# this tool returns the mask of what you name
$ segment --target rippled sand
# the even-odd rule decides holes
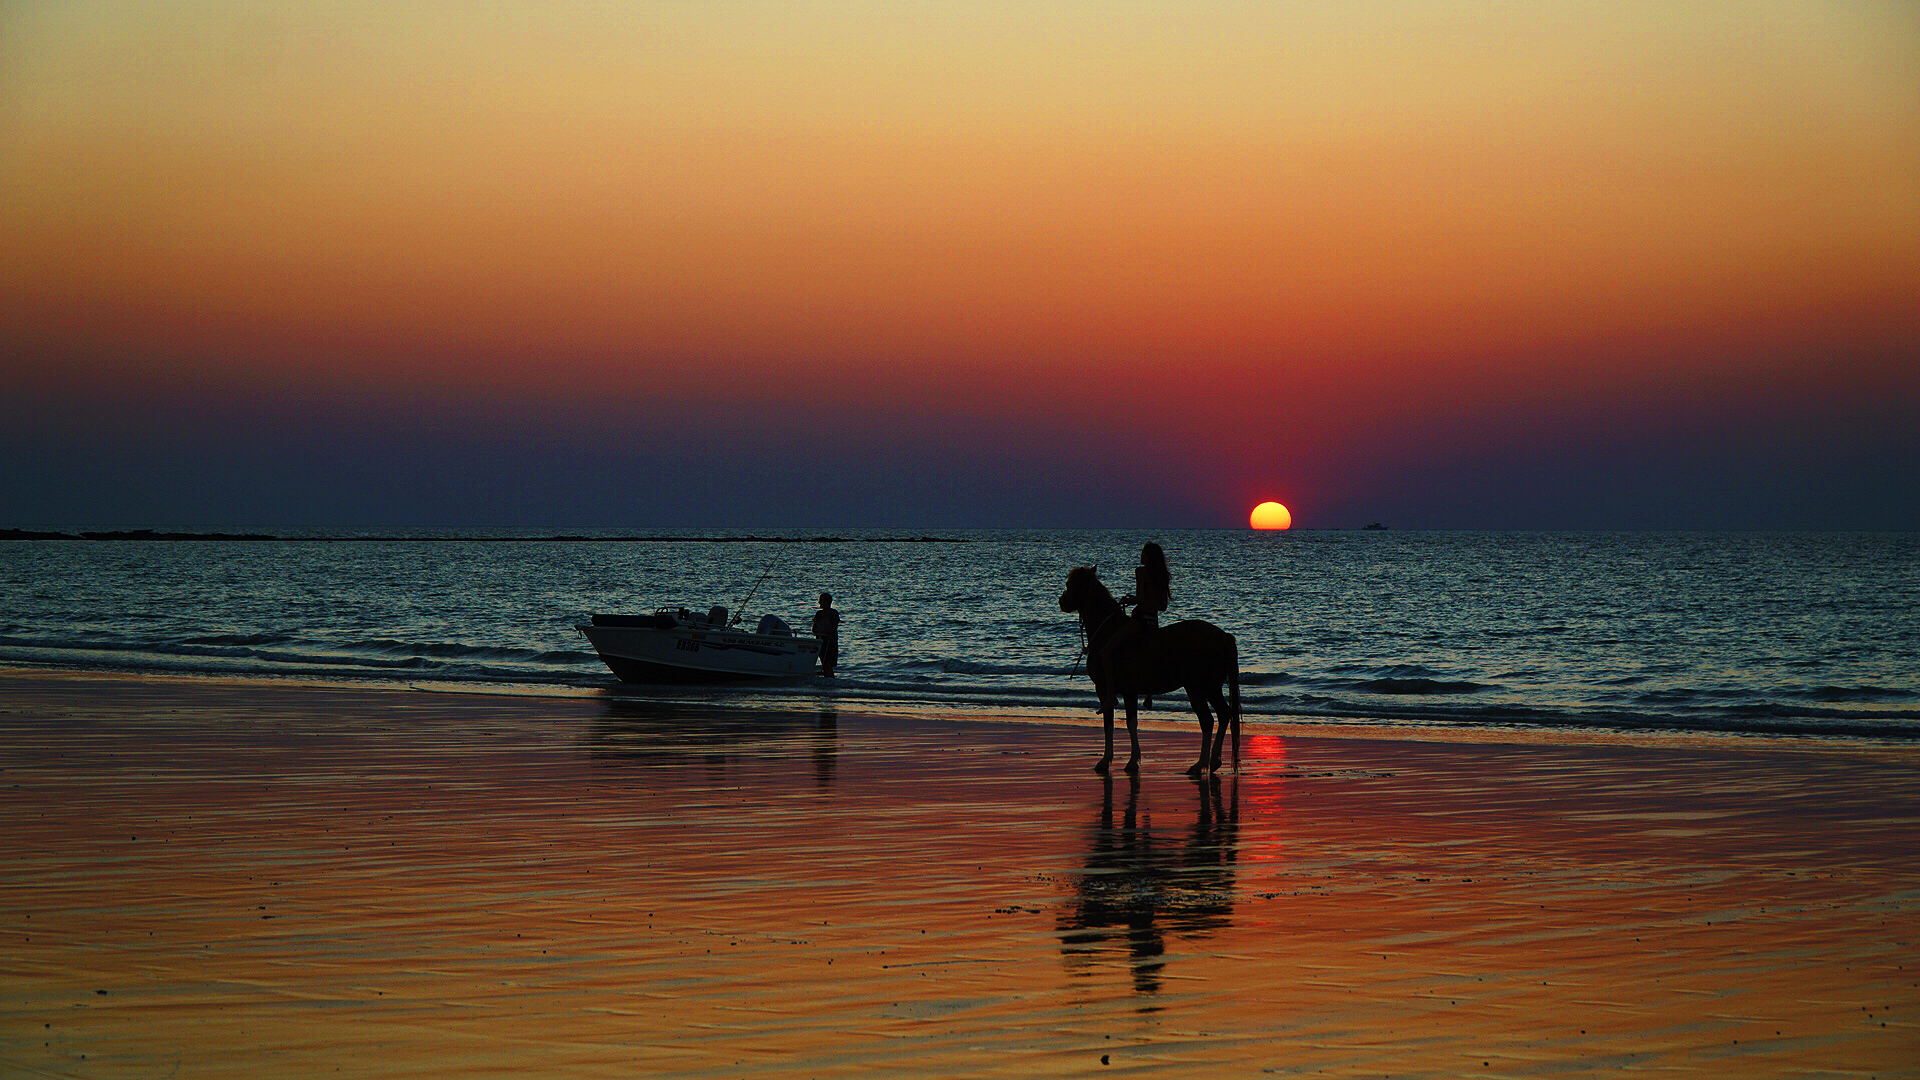
[[[1712,1076],[1920,1076],[1920,751],[1773,741],[1435,741],[1255,734],[1241,773],[1204,785],[1181,776],[1195,737],[1183,726],[1147,732],[1147,770],[1137,783],[1090,774],[1098,731],[1077,726],[805,713],[718,713],[615,700],[539,699],[0,675],[0,1074],[119,1077],[499,1075],[729,1077],[1080,1075],[1582,1076],[1633,1070]]]

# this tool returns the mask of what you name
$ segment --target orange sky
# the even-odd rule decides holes
[[[1092,402],[1105,414],[1165,416],[1164,443],[1251,475],[1361,423],[1400,429],[1463,410],[1490,415],[1576,397],[1660,397],[1729,379],[1792,387],[1811,381],[1911,394],[1920,294],[1920,17],[1909,3],[1570,4],[900,3],[74,3],[0,8],[0,360],[15,387],[72,397],[100,378],[183,398],[356,388],[579,409],[757,399],[927,415],[983,413],[1020,425]]]

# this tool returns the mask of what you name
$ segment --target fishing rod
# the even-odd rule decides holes
[[[766,567],[747,595],[737,606],[728,625],[733,626],[739,624],[745,608],[769,575],[783,553],[777,549],[770,558]]]

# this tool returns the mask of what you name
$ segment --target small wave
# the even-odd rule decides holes
[[[940,674],[968,675],[1016,676],[1051,678],[1065,677],[1073,670],[1084,670],[1084,659],[1064,661],[1058,664],[1035,665],[1031,664],[1002,664],[953,658],[934,658],[896,662],[891,666],[916,678]]]
[[[380,669],[426,670],[445,668],[444,662],[413,656],[388,659],[331,654],[302,653],[279,651],[261,651],[252,654],[262,660],[280,664],[375,668]]]
[[[364,651],[408,656],[502,660],[530,659],[540,654],[534,650],[497,646],[484,646],[445,642],[409,642],[386,639],[368,639],[344,644],[339,649]]]
[[[1858,687],[1822,686],[1790,693],[1794,696],[1809,700],[1825,702],[1899,702],[1920,700],[1920,693],[1904,690],[1872,686]]]
[[[945,704],[952,701],[1054,704],[1084,699],[1090,702],[1095,698],[1090,684],[1053,687],[1028,683],[996,685],[981,683],[943,683],[930,693],[932,680],[916,676],[897,677],[857,673],[829,680],[816,677],[807,681],[807,685],[815,689],[829,689],[838,694],[853,692],[893,696],[906,695],[913,699]]]
[[[1813,705],[1795,705],[1777,702],[1755,702],[1717,707],[1706,711],[1710,714],[1747,717],[1813,718],[1844,720],[1907,720],[1920,722],[1920,710],[1890,709],[1885,710],[1826,708]]]
[[[599,672],[584,672],[568,670],[540,672],[525,669],[478,665],[474,666],[433,672],[433,681],[469,682],[485,684],[506,683],[525,683],[541,685],[618,685],[603,669]]]
[[[1651,691],[1635,695],[1632,700],[1638,704],[1657,705],[1695,705],[1706,706],[1737,698],[1748,698],[1754,695],[1752,690],[1729,687],[1691,688]]]
[[[528,659],[534,663],[554,665],[576,665],[586,663],[599,663],[600,659],[596,653],[580,651],[550,651],[535,654]]]
[[[298,640],[287,635],[264,633],[255,634],[223,634],[192,637],[183,639],[178,644],[185,645],[243,647],[283,644]]]
[[[463,645],[452,643],[417,643],[375,638],[338,644],[307,640],[280,634],[228,634],[141,641],[83,634],[68,637],[0,636],[0,646],[60,652],[96,652],[122,655],[130,661],[138,657],[175,657],[225,661],[257,660],[269,663],[306,666],[387,668],[428,670],[444,668],[457,663],[522,663],[544,666],[572,666],[597,663],[598,657],[591,652]]]
[[[1441,681],[1424,678],[1383,678],[1352,684],[1352,689],[1364,692],[1382,694],[1421,695],[1427,694],[1444,695],[1469,694],[1493,688],[1485,685],[1468,681]]]
[[[75,637],[0,636],[0,646],[9,646],[29,648],[97,650],[120,648],[120,643],[114,639],[106,637],[91,637],[83,634]]]
[[[1356,664],[1340,664],[1331,666],[1326,669],[1329,673],[1343,675],[1370,675],[1380,679],[1425,679],[1447,674],[1419,664],[1362,665]]]
[[[938,670],[947,674],[1059,677],[1070,669],[1066,666],[1012,665],[951,659],[938,662]]]
[[[145,645],[121,646],[132,651],[143,651],[167,655],[243,658],[264,655],[255,648],[233,645],[222,646],[159,642]]]
[[[1878,738],[1920,739],[1920,710],[1891,710],[1870,712],[1772,704],[1726,706],[1678,714],[1669,712],[1498,704],[1471,705],[1362,702],[1321,695],[1301,695],[1290,702],[1271,700],[1258,703],[1262,715],[1370,719],[1422,723],[1458,723],[1540,727],[1581,727],[1652,731],[1872,737]]]

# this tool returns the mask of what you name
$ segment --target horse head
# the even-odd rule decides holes
[[[1111,594],[1097,576],[1097,572],[1091,567],[1075,567],[1068,575],[1066,588],[1060,598],[1060,607],[1063,612],[1075,612],[1085,609],[1091,604],[1102,601],[1108,606],[1115,603]]]

